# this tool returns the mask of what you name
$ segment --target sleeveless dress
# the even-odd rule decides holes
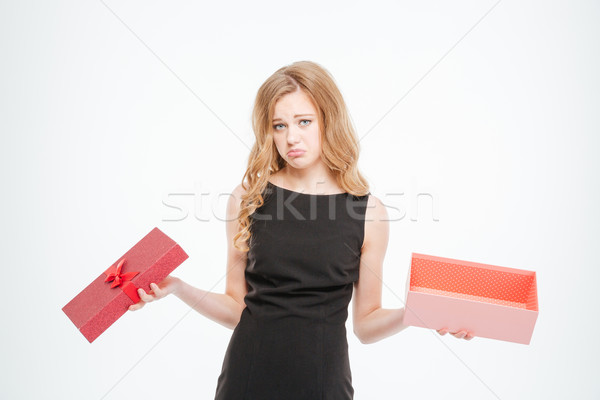
[[[215,400],[342,400],[353,399],[354,392],[348,353],[348,346],[345,326],[354,283],[358,280],[360,256],[364,235],[364,218],[369,194],[362,196],[355,196],[348,193],[330,194],[306,194],[285,189],[269,182],[263,193],[264,204],[251,215],[251,236],[245,272],[248,292],[244,299],[246,306],[230,339],[217,383]]]

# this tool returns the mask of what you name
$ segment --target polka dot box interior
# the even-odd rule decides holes
[[[538,312],[536,276],[534,271],[510,268],[421,254],[413,253],[407,282],[405,324],[432,329],[448,328],[452,332],[464,329],[471,331],[475,336],[526,344],[530,343]]]

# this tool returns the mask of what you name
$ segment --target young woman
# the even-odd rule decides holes
[[[256,138],[242,182],[234,189],[227,206],[227,278],[225,294],[203,291],[171,275],[158,284],[152,283],[150,294],[139,288],[142,301],[129,308],[135,311],[147,303],[172,293],[207,317],[233,330],[217,384],[215,400],[325,399],[341,400],[354,398],[345,325],[350,300],[353,295],[353,331],[362,343],[373,343],[405,329],[403,322],[404,309],[384,309],[381,305],[383,260],[388,243],[389,228],[386,208],[376,196],[370,194],[368,184],[357,168],[359,144],[342,96],[330,74],[317,63],[301,61],[279,69],[263,83],[256,96],[252,122]],[[451,333],[458,338],[473,338],[465,331]]]

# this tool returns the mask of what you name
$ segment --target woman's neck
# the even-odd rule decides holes
[[[342,188],[339,188],[334,174],[326,168],[296,169],[286,166],[272,176],[275,178],[273,183],[277,184],[277,182],[282,183],[284,187],[294,191],[319,194],[336,193],[340,192]]]

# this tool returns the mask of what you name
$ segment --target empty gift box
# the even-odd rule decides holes
[[[404,324],[432,329],[446,328],[451,332],[467,330],[476,336],[525,344],[529,344],[538,314],[538,307],[536,273],[532,271],[504,267],[421,254],[413,253],[407,281]]]

